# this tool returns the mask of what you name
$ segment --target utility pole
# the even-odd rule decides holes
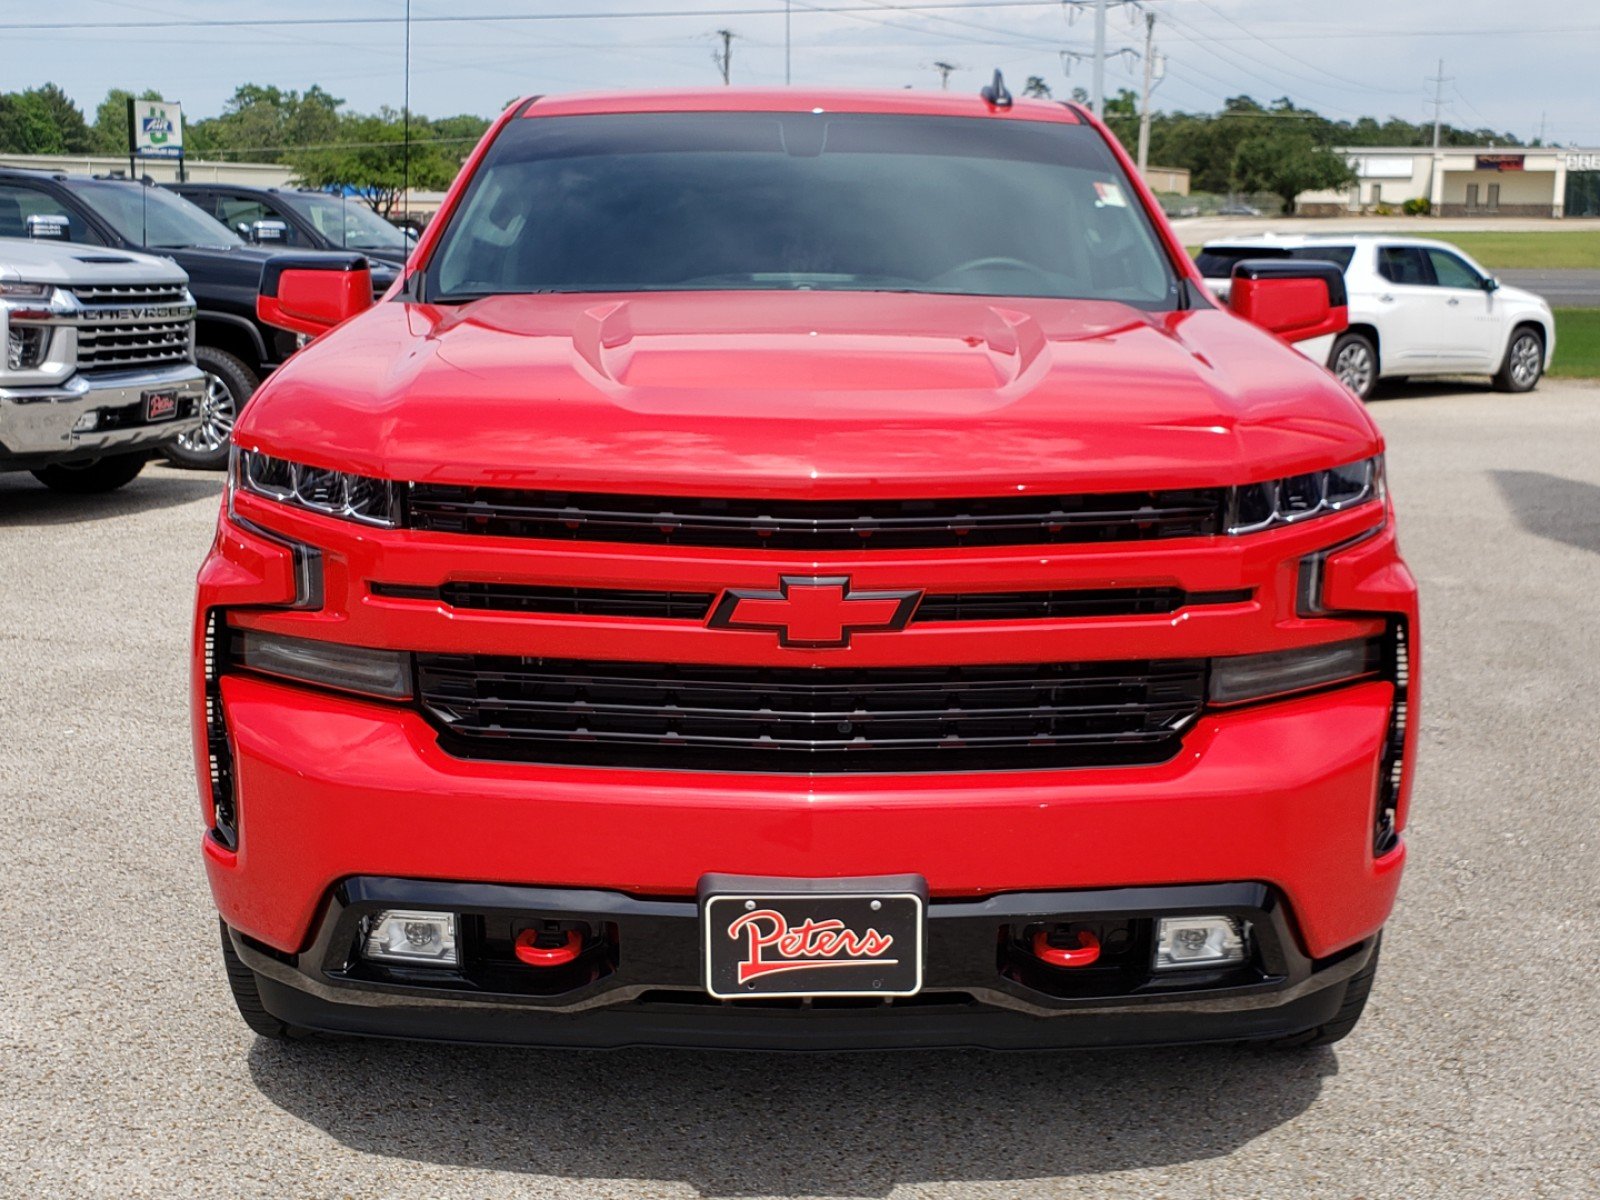
[[[792,81],[791,70],[791,0],[785,0],[785,35],[784,39],[785,51],[785,86],[790,85]]]
[[[1108,0],[1095,0],[1095,20],[1093,82],[1091,97],[1092,110],[1097,117],[1104,118],[1105,74],[1105,66],[1107,31]]]
[[[1436,84],[1434,104],[1434,121],[1433,148],[1436,152],[1441,148],[1442,134],[1442,114],[1444,106],[1444,87],[1446,83],[1453,82],[1453,79],[1444,76],[1444,61],[1440,58],[1438,66],[1438,74],[1428,80]]]
[[[954,70],[959,69],[957,65],[942,61],[938,61],[933,64],[934,69],[940,73],[941,79],[941,90],[948,90],[948,81],[951,74]]]
[[[1157,16],[1151,11],[1146,13],[1146,34],[1143,58],[1143,86],[1138,143],[1137,164],[1139,175],[1143,178],[1147,172],[1151,124],[1151,96],[1155,74],[1154,34]]]
[[[720,71],[725,86],[730,85],[731,51],[731,42],[736,35],[733,31],[726,29],[717,30],[716,36],[721,38],[722,44],[721,51],[713,49],[713,59]]]

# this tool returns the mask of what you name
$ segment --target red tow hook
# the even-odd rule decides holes
[[[1032,952],[1039,960],[1056,967],[1071,968],[1088,966],[1097,961],[1101,951],[1100,940],[1091,932],[1085,929],[1078,934],[1079,948],[1058,948],[1049,943],[1047,929],[1041,928],[1035,935],[1032,942]]]
[[[542,935],[542,931],[529,928],[519,933],[515,941],[514,949],[517,959],[525,964],[536,967],[547,968],[565,965],[575,960],[581,953],[583,936],[576,930],[568,931],[561,946],[541,946],[536,943]]]

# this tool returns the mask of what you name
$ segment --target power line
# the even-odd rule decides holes
[[[205,18],[161,20],[116,21],[0,22],[0,31],[38,31],[181,28],[363,26],[403,24],[404,16],[330,17]],[[584,20],[723,17],[728,16],[775,16],[778,12],[769,4],[761,6],[732,6],[673,9],[590,10],[510,14],[439,14],[413,17],[415,24],[508,23]],[[911,2],[889,6],[908,13],[1004,8],[1057,8],[1058,0],[915,0]],[[856,2],[829,6],[799,5],[821,14],[883,11],[882,4]]]

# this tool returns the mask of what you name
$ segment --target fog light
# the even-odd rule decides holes
[[[392,910],[377,913],[366,920],[366,933],[362,952],[365,959],[425,965],[453,966],[458,963],[455,914],[446,912]]]
[[[1222,916],[1199,916],[1178,918],[1161,918],[1158,922],[1155,966],[1157,970],[1190,967],[1209,967],[1242,964],[1246,958],[1244,927],[1237,918]]]

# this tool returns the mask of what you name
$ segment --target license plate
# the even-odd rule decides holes
[[[702,887],[701,911],[706,989],[718,999],[773,997],[889,997],[914,995],[921,987],[925,899],[922,889],[908,877],[896,877],[882,890],[852,885],[879,881],[837,881],[751,880],[752,888],[727,887],[731,880]]]
[[[142,396],[146,422],[154,422],[172,419],[178,414],[179,394],[171,391],[145,392]]]

